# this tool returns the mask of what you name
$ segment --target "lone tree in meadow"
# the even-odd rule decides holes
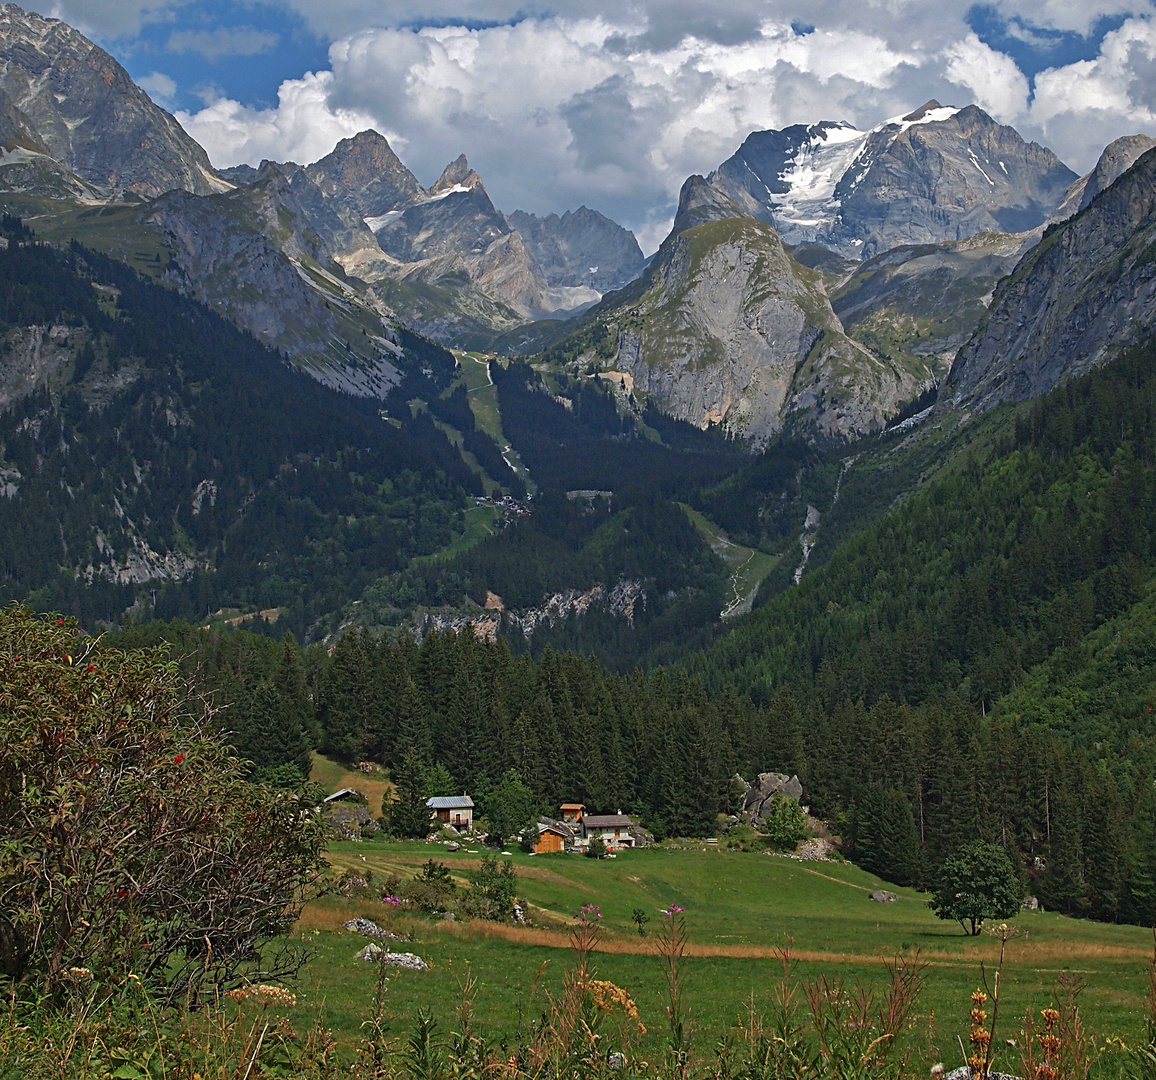
[[[102,981],[119,982],[132,973],[160,1002],[196,1001],[240,981],[273,978],[298,970],[304,955],[285,938],[320,871],[323,840],[319,819],[292,794],[245,782],[247,766],[235,758],[214,729],[212,707],[196,696],[161,649],[122,651],[80,634],[73,620],[40,616],[16,605],[0,610],[0,979],[54,993],[83,971]]]
[[[1004,850],[997,845],[976,841],[966,845],[944,862],[939,875],[939,883],[929,904],[939,918],[957,920],[965,932],[973,936],[978,935],[984,920],[991,918],[1010,918],[1019,912],[1022,898],[1014,868]]]

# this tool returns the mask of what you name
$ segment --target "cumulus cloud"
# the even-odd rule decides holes
[[[446,163],[465,151],[500,207],[545,213],[588,204],[635,228],[650,251],[665,234],[679,187],[687,175],[715,168],[753,130],[836,118],[867,128],[935,97],[946,104],[978,104],[1000,120],[1049,145],[1075,168],[1086,170],[1110,137],[1154,126],[1148,103],[1156,99],[1156,28],[1148,1],[1103,40],[1098,57],[1039,73],[1033,98],[1023,70],[965,26],[958,7],[925,0],[778,0],[734,0],[720,13],[700,0],[557,0],[550,15],[506,0],[478,0],[469,8],[477,23],[461,24],[460,3],[438,0],[395,0],[385,26],[379,0],[283,0],[319,28],[343,28],[329,49],[330,70],[286,80],[274,109],[255,109],[225,96],[179,118],[219,166],[269,157],[307,162],[322,156],[340,139],[371,125],[387,135],[423,183],[433,182]],[[1121,10],[1116,1],[997,0],[999,14],[1031,24],[1084,33],[1102,15]]]
[[[1029,93],[1028,80],[1009,56],[994,50],[980,40],[973,32],[962,40],[948,47],[945,53],[946,64],[945,73],[948,80],[968,90],[974,102],[1002,122],[1013,123],[1027,110]]]
[[[1097,58],[1042,72],[1036,77],[1036,93],[1032,108],[1032,121],[1046,141],[1067,147],[1085,169],[1109,140],[1139,131],[1156,134],[1156,111],[1152,108],[1156,97],[1156,25],[1149,19],[1131,19],[1105,37]]]
[[[328,153],[337,141],[373,125],[373,118],[358,111],[331,107],[330,100],[334,76],[331,72],[306,73],[302,79],[286,81],[279,89],[277,108],[255,109],[228,98],[219,98],[195,114],[176,112],[176,119],[205,148],[214,164],[223,167],[243,162],[258,162],[264,159],[310,162]]]

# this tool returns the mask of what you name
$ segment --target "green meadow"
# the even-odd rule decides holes
[[[649,1031],[642,1051],[659,1054],[664,1032],[663,992],[654,947],[662,909],[674,904],[684,908],[690,937],[685,980],[699,1049],[706,1051],[754,1009],[767,1012],[782,971],[779,949],[788,944],[795,958],[794,977],[802,983],[824,975],[884,990],[887,960],[900,957],[928,964],[916,1031],[922,1047],[931,1042],[948,1066],[963,1063],[957,1038],[967,1039],[969,994],[998,960],[1000,943],[993,935],[966,938],[957,924],[939,921],[927,907],[927,894],[891,886],[847,863],[797,861],[783,857],[698,844],[620,853],[616,859],[600,861],[573,855],[512,855],[531,925],[510,927],[473,920],[445,921],[392,909],[380,901],[328,895],[308,906],[298,929],[316,949],[305,993],[324,1000],[328,1023],[339,1041],[352,1042],[371,1006],[377,971],[354,957],[367,940],[342,929],[345,921],[359,914],[413,938],[409,944],[393,943],[394,951],[413,950],[431,963],[428,971],[396,970],[390,977],[386,1006],[393,1034],[402,1039],[420,1007],[430,1008],[448,1033],[467,977],[476,984],[475,1015],[480,1028],[497,1040],[510,1036],[558,992],[569,960],[569,926],[582,904],[598,904],[603,917],[596,974],[629,990]],[[1011,1038],[1027,1007],[1037,1011],[1053,1001],[1057,978],[1066,971],[1087,984],[1080,998],[1086,1023],[1099,1036],[1133,1036],[1141,1032],[1153,938],[1150,930],[1075,920],[1044,912],[1024,912],[1010,923],[1017,933],[1008,943],[997,1039]],[[333,844],[328,858],[337,874],[350,869],[374,872],[376,887],[395,875],[411,876],[431,857],[446,864],[463,888],[483,852],[448,852],[440,844],[372,842]],[[871,902],[869,892],[882,886],[898,894],[896,903]],[[648,914],[647,935],[641,938],[631,917],[636,908]]]

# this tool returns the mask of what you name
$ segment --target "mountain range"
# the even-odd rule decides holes
[[[377,131],[361,131],[312,164],[267,161],[217,170],[174,118],[152,102],[112,57],[67,25],[5,5],[0,33],[0,205],[50,243],[77,241],[216,311],[288,363],[334,390],[382,404],[383,413],[404,424],[426,408],[440,431],[465,463],[461,490],[478,481],[487,492],[520,490],[510,470],[522,451],[540,483],[586,490],[654,480],[666,464],[703,484],[734,464],[707,435],[753,454],[784,445],[836,450],[929,416],[964,418],[1039,395],[1141,339],[1153,322],[1153,140],[1140,134],[1113,142],[1085,177],[973,105],[957,109],[932,102],[864,131],[836,120],[750,134],[726,162],[683,183],[671,232],[648,260],[629,231],[588,207],[546,216],[498,210],[463,154],[426,188]],[[457,347],[525,354],[533,368],[485,368],[497,410],[482,435],[458,390],[422,383],[432,340]],[[34,337],[41,355],[66,349],[28,325],[9,344],[23,357]],[[798,481],[784,489],[791,516],[806,511]],[[37,384],[13,375],[11,403]],[[629,444],[630,467],[612,465]]]

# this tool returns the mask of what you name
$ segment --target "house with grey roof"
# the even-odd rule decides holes
[[[474,802],[468,795],[444,797],[430,797],[426,804],[431,812],[431,817],[443,824],[451,826],[459,831],[472,831],[473,825]]]
[[[610,849],[625,847],[634,847],[637,841],[631,830],[635,826],[630,817],[619,812],[614,814],[602,815],[585,814],[581,821],[581,829],[587,845],[596,836]]]

